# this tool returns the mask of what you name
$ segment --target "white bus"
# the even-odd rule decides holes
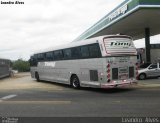
[[[10,76],[11,72],[11,61],[7,59],[4,59],[0,58],[0,78],[1,78],[5,77]]]
[[[137,55],[136,49],[132,41],[131,37],[124,35],[106,35],[108,36],[103,36],[85,40],[81,41],[73,42],[63,46],[59,47],[52,48],[42,51],[36,53],[31,56],[30,60],[31,70],[31,74],[32,78],[34,78],[38,81],[42,80],[55,82],[60,83],[68,84],[75,88],[84,87],[107,88],[112,88],[120,86],[124,86],[133,84],[137,82],[136,78],[138,75]]]

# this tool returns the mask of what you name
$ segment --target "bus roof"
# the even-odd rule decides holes
[[[1,60],[6,60],[11,61],[9,59],[1,58],[0,59]]]
[[[70,48],[80,46],[91,44],[96,43],[98,43],[99,40],[103,40],[104,36],[106,39],[107,37],[110,38],[117,38],[115,37],[122,38],[128,38],[133,39],[129,36],[125,35],[121,35],[117,34],[118,35],[106,35],[92,38],[79,41],[73,42],[63,45],[62,45],[55,47],[51,47],[46,49],[40,50],[36,52],[35,52],[31,55],[42,53],[53,51],[58,50]]]

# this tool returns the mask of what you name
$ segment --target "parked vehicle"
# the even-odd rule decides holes
[[[1,78],[5,77],[10,76],[11,72],[11,61],[7,59],[4,59],[0,58],[0,78]]]
[[[141,80],[145,80],[146,78],[155,77],[159,77],[160,75],[160,63],[152,63],[154,64],[150,64],[148,67],[141,69],[138,70],[138,78]]]
[[[148,66],[152,64],[153,63],[144,63],[140,65],[139,68],[139,69],[143,69],[148,67]]]

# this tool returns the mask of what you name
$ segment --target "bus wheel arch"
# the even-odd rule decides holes
[[[80,82],[78,76],[76,74],[72,74],[70,78],[70,84],[72,87],[77,89],[80,88]]]
[[[139,80],[145,80],[147,76],[146,75],[145,73],[142,73],[138,76]]]
[[[39,74],[36,70],[35,75],[35,77],[38,83],[40,81],[39,76]]]

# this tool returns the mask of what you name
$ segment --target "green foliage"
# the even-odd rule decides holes
[[[21,59],[19,59],[17,60],[12,62],[12,69],[17,70],[20,72],[26,72],[30,71],[30,66],[29,61],[25,61]]]

